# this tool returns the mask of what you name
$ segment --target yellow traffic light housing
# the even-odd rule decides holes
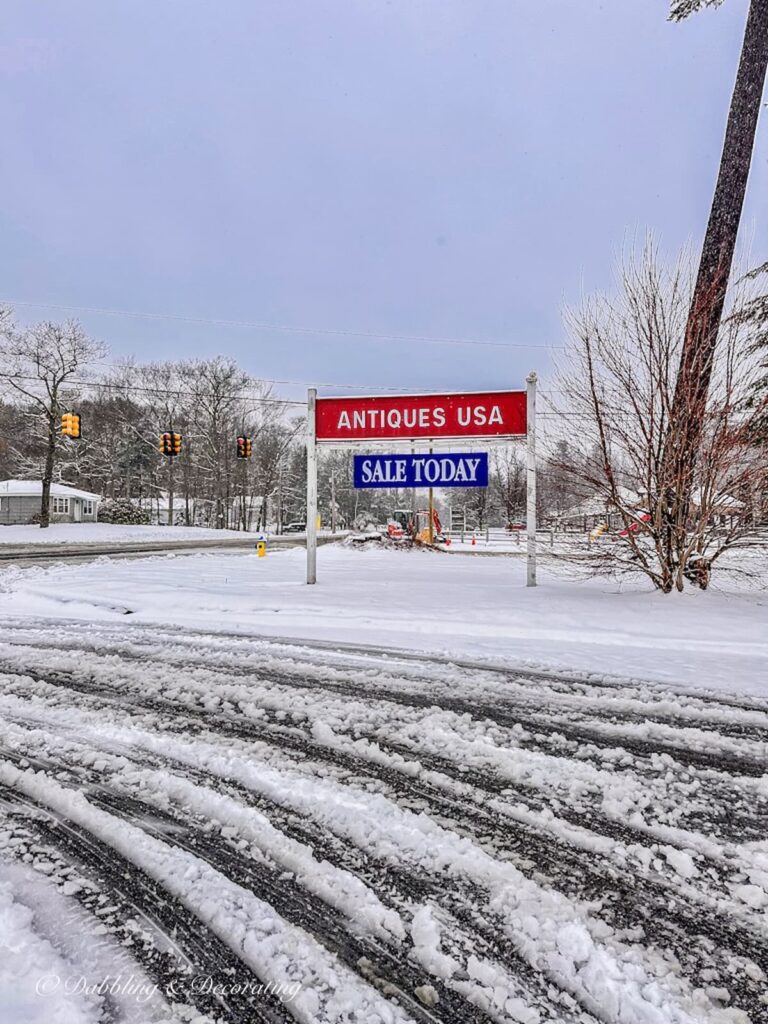
[[[237,458],[240,459],[250,458],[252,454],[252,442],[250,438],[245,436],[239,436],[237,439]]]
[[[77,439],[81,437],[81,422],[79,414],[67,412],[61,415],[61,435]]]
[[[182,444],[182,435],[169,431],[165,431],[160,437],[159,450],[162,455],[170,457],[178,456],[181,452]]]

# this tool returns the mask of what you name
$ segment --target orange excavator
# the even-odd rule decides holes
[[[429,509],[420,509],[414,513],[412,509],[396,509],[393,514],[388,524],[387,531],[389,538],[395,540],[409,540],[415,543],[424,544],[446,544],[447,540],[443,533],[441,521],[437,509],[432,507],[432,534],[430,538],[429,517]]]

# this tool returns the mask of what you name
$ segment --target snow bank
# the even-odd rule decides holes
[[[524,562],[502,558],[476,559],[420,552],[356,551],[339,545],[320,548],[318,583],[314,588],[304,585],[304,550],[273,551],[260,560],[251,554],[212,553],[183,557],[8,571],[0,577],[0,614],[39,614],[89,619],[131,614],[131,621],[175,623],[178,627],[400,647],[527,668],[552,668],[759,694],[768,694],[768,595],[761,593],[690,592],[664,596],[635,585],[618,589],[603,581],[571,582],[541,571],[539,589],[525,588]],[[206,531],[180,530],[186,538]],[[158,534],[160,528],[131,528]]]
[[[95,1024],[100,1020],[99,1000],[80,992],[67,992],[64,985],[56,983],[57,979],[66,978],[76,973],[48,941],[35,931],[32,909],[14,899],[12,884],[8,881],[0,881],[0,1004],[3,1009],[3,1019],[13,1024]]]
[[[54,523],[44,530],[35,525],[22,525],[0,526],[0,545],[81,544],[132,542],[155,542],[189,540],[243,539],[248,536],[234,530],[217,530],[198,527],[140,525],[130,525],[99,523]]]

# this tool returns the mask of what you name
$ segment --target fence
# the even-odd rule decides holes
[[[510,531],[501,527],[486,527],[477,531],[470,528],[444,532],[450,537],[452,544],[467,545],[485,550],[500,550],[525,551],[527,537],[525,529]],[[541,548],[560,546],[566,542],[570,547],[575,543],[579,546],[586,543],[586,535],[561,532],[545,529],[536,532],[537,545]]]

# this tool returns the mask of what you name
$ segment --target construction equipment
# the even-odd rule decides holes
[[[432,508],[432,535],[430,539],[430,518],[428,509],[420,509],[415,512],[411,509],[395,509],[387,525],[387,535],[388,539],[421,544],[442,544],[447,542],[443,533],[441,521],[437,509]]]
[[[604,522],[597,525],[590,531],[589,536],[590,543],[596,541],[608,531],[609,527],[607,523]]]

